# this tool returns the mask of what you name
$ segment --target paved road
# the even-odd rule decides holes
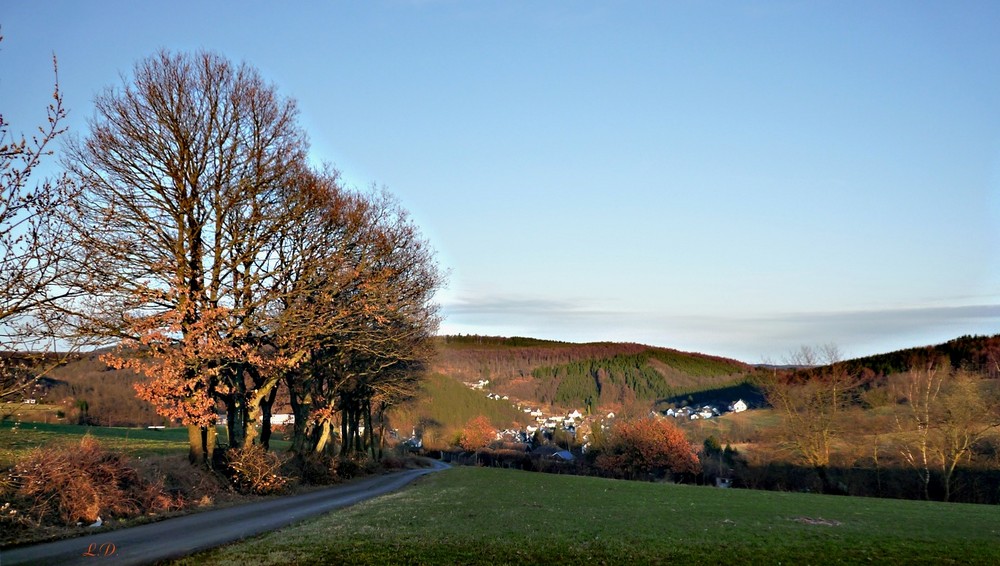
[[[102,564],[127,565],[148,564],[187,555],[285,526],[298,521],[396,490],[423,475],[447,468],[446,464],[435,462],[433,468],[403,471],[371,478],[306,494],[202,512],[130,528],[95,533],[76,538],[0,551],[0,566]]]

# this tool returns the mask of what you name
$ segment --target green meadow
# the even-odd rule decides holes
[[[103,447],[111,451],[121,452],[133,457],[176,454],[183,455],[189,450],[187,428],[179,427],[160,429],[88,426],[31,422],[15,423],[9,420],[0,422],[0,470],[10,466],[32,449],[56,443],[78,443],[82,436],[89,435],[99,440]],[[278,440],[271,443],[276,448],[287,448],[289,442]],[[219,440],[226,439],[226,427],[218,427]]]
[[[1000,564],[1000,509],[988,506],[725,489],[657,483],[645,483],[462,466],[428,476],[405,489],[301,524],[182,560],[179,564],[495,564],[812,564],[847,563],[900,564]]]

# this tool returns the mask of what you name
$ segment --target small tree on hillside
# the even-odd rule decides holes
[[[702,469],[697,454],[693,449],[682,431],[670,421],[656,418],[643,418],[629,421],[625,420],[617,422],[601,448],[601,452],[597,457],[595,463],[598,468],[609,475],[629,479],[660,479],[670,475],[698,474]]]
[[[485,447],[491,442],[496,439],[496,431],[493,427],[488,418],[484,416],[478,416],[469,420],[466,424],[463,430],[458,444],[466,451],[473,451]]]
[[[830,364],[824,368],[778,376],[764,387],[765,396],[782,418],[779,432],[787,449],[801,462],[816,470],[824,492],[833,492],[833,483],[828,474],[833,442],[845,432],[845,410],[851,403],[860,385],[860,380],[849,373],[839,361],[839,353],[835,346],[829,345],[821,348],[821,354],[807,346],[789,356],[788,362],[794,365],[814,366],[820,361]]]

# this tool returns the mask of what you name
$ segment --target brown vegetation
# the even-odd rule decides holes
[[[676,478],[691,477],[701,472],[701,465],[684,432],[669,420],[657,418],[617,421],[606,440],[594,446],[597,468],[610,476],[631,479],[656,479],[669,476]]]
[[[84,523],[135,516],[141,514],[162,512],[180,507],[184,503],[164,491],[162,482],[144,480],[123,456],[106,451],[92,437],[86,436],[78,444],[36,449],[14,467],[4,485],[4,496],[11,504],[5,518],[12,526],[35,526],[55,522],[66,524]]]
[[[458,443],[464,450],[473,451],[485,447],[490,443],[496,439],[496,432],[489,420],[483,416],[479,416],[473,418],[467,423],[462,432]]]
[[[285,489],[289,482],[289,478],[283,475],[281,469],[285,461],[273,452],[266,451],[262,446],[255,444],[248,444],[242,447],[227,450],[227,466],[233,483],[241,492],[256,495],[268,495],[278,493]]]

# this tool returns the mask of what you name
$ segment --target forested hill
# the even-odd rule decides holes
[[[438,338],[438,355],[432,366],[433,371],[470,383],[489,380],[488,391],[517,399],[568,408],[624,407],[636,404],[647,407],[659,400],[726,387],[742,382],[754,370],[751,366],[734,360],[631,343],[598,343],[576,344],[515,337],[511,338],[472,336],[444,336]]]
[[[933,361],[946,360],[953,368],[964,368],[983,373],[992,378],[1000,378],[1000,335],[992,336],[963,336],[939,345],[911,348],[883,354],[849,360],[843,363],[851,373],[857,374],[866,370],[874,375],[888,375],[904,372],[915,366],[919,367]]]

